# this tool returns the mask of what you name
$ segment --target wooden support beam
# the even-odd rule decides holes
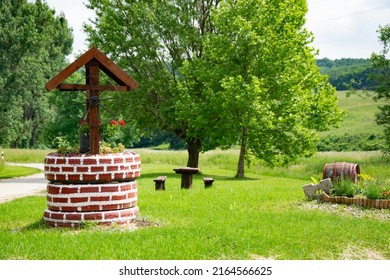
[[[99,125],[99,91],[94,89],[99,83],[99,61],[93,59],[85,65],[86,69],[86,84],[90,86],[92,89],[87,91],[87,109],[88,113],[87,117],[87,121],[89,125],[89,133],[90,153],[94,155],[99,154],[99,144],[100,138]],[[96,103],[93,101],[96,100]]]
[[[104,85],[98,85],[90,86],[92,85],[72,84],[61,84],[56,87],[61,91],[85,91],[89,90],[108,91],[130,91],[130,87],[126,86]]]

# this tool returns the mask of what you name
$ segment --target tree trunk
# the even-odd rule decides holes
[[[243,127],[242,130],[241,144],[239,158],[237,170],[236,178],[242,178],[244,177],[245,167],[245,159],[247,144],[247,128]]]
[[[188,151],[188,158],[187,167],[191,167],[198,168],[199,162],[199,157],[201,145],[201,143],[200,139],[189,139],[188,141],[187,139]]]

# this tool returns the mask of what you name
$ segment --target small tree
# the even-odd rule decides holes
[[[390,61],[388,56],[390,49],[390,25],[385,25],[387,26],[380,27],[378,31],[379,35],[379,39],[383,47],[381,53],[373,53],[370,59],[375,70],[373,77],[377,84],[375,100],[383,100],[389,103],[390,97]],[[386,145],[385,150],[390,153],[390,103],[379,107],[380,111],[376,116],[376,120],[379,125],[383,125],[385,129],[384,130]]]

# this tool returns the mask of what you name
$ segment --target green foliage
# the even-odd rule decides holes
[[[55,139],[57,151],[60,154],[70,154],[77,153],[80,151],[80,147],[76,144],[72,146],[66,138],[60,136]]]
[[[44,2],[39,0],[34,3],[30,3],[25,0],[16,1],[4,0],[0,6],[0,99],[0,145],[25,148],[42,146],[46,144],[43,135],[44,127],[53,117],[53,111],[48,102],[44,87],[45,83],[64,66],[65,56],[71,52],[72,38],[71,31],[63,15],[55,16],[55,12]]]
[[[124,145],[120,143],[117,145],[113,146],[109,143],[103,141],[101,144],[100,149],[100,151],[102,154],[117,153],[123,152],[125,149]]]
[[[358,187],[363,195],[370,199],[387,199],[388,193],[390,190],[390,181],[388,180],[378,180],[368,175],[364,174],[360,174],[359,177]]]
[[[54,114],[53,118],[49,120],[45,127],[44,135],[46,140],[46,146],[50,148],[57,148],[56,138],[59,137],[65,138],[69,143],[71,147],[79,143],[79,125],[85,110],[85,94],[81,92],[60,92],[56,90],[47,93],[51,107],[53,110]],[[76,72],[69,78],[67,82],[76,84],[84,80],[83,73]]]
[[[137,120],[139,126],[150,131],[159,128],[175,134],[187,142],[189,154],[189,165],[198,165],[197,155],[201,149],[205,151],[217,147],[227,148],[240,143],[245,143],[243,159],[248,152],[247,160],[252,155],[273,163],[290,161],[302,155],[311,155],[315,149],[316,134],[314,130],[325,130],[340,120],[340,112],[337,107],[334,90],[320,73],[315,64],[314,51],[310,46],[313,37],[304,27],[307,9],[305,1],[191,1],[92,1],[87,5],[96,12],[96,18],[86,29],[92,44],[97,46],[107,53],[131,74],[143,86],[127,99],[120,100],[123,108],[133,108],[125,113]]]
[[[380,199],[381,197],[382,190],[381,186],[380,186],[376,184],[369,184],[365,189],[364,193],[367,198],[372,199]]]
[[[137,91],[125,96],[118,96],[118,104],[124,118],[136,120],[139,128],[148,131],[153,131],[157,129],[169,131],[187,142],[195,145],[194,154],[199,155],[199,142],[198,137],[204,136],[191,134],[193,112],[186,107],[194,108],[201,105],[197,92],[192,93],[190,103],[182,102],[188,98],[180,92],[177,87],[179,69],[185,60],[191,60],[195,57],[204,57],[202,37],[213,30],[210,20],[211,9],[216,6],[219,1],[165,1],[99,1],[91,0],[88,7],[96,12],[96,18],[91,25],[85,27],[92,45],[98,46],[102,50],[137,80],[142,85]],[[187,113],[186,119],[178,118],[178,114]],[[183,109],[179,104],[187,104]]]
[[[381,110],[378,114],[376,119],[378,124],[384,126],[384,133],[386,141],[386,145],[385,150],[390,153],[390,107],[389,103],[390,97],[390,86],[389,82],[390,76],[390,61],[388,56],[390,49],[390,25],[385,25],[387,26],[380,27],[378,31],[379,35],[379,40],[383,47],[382,51],[379,53],[374,53],[371,57],[371,61],[374,67],[377,71],[373,77],[378,85],[376,89],[376,100],[382,100],[386,103],[378,108]]]
[[[361,133],[358,130],[356,135],[350,135],[346,133],[343,135],[329,135],[321,138],[317,145],[318,151],[375,151],[383,149],[383,136],[374,134]]]
[[[341,196],[353,197],[356,195],[357,191],[357,186],[350,180],[340,180],[334,183],[334,188],[330,191],[333,191],[331,193],[332,195]]]
[[[341,120],[341,113],[337,106],[337,100],[334,89],[320,73],[315,63],[314,55],[315,51],[309,45],[313,39],[310,33],[304,29],[305,16],[307,9],[305,1],[224,1],[211,15],[217,33],[207,35],[205,46],[207,60],[197,59],[182,65],[181,72],[187,78],[179,85],[188,99],[186,104],[190,102],[191,92],[202,91],[205,105],[193,109],[197,116],[195,125],[198,130],[207,131],[210,136],[205,143],[206,148],[227,147],[240,144],[242,150],[237,176],[243,176],[243,159],[249,160],[252,156],[262,159],[272,165],[285,164],[301,156],[309,156],[314,154],[317,137],[316,130],[326,130]]]
[[[334,188],[331,190],[331,194],[337,196],[343,196],[352,197],[360,195],[369,199],[387,199],[390,189],[390,180],[378,180],[364,173],[358,175],[359,180],[355,183],[350,180],[346,179],[339,180],[333,184]]]
[[[346,58],[331,60],[326,58],[316,60],[316,63],[320,68],[321,73],[327,75],[329,79],[329,83],[333,85],[338,90],[348,90],[352,88],[356,90],[371,90],[375,87],[375,83],[370,78],[370,76],[373,72],[369,59],[362,59]]]
[[[372,99],[375,95],[375,93],[371,91],[360,91],[355,94],[349,95],[348,92],[342,91],[337,92],[339,107],[345,111],[345,115],[339,127],[330,129],[329,131],[319,133],[320,140],[317,144],[317,149],[320,151],[367,151],[382,150],[384,146],[383,128],[375,122],[376,115],[379,111],[377,102]],[[378,103],[383,105],[383,100]]]

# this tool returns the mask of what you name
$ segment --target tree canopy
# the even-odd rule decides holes
[[[381,52],[372,54],[371,59],[374,69],[377,70],[373,76],[373,79],[377,82],[376,95],[375,100],[382,100],[388,103],[390,99],[390,61],[388,57],[390,49],[390,25],[386,25],[380,27],[378,31],[379,35],[379,40],[383,47]],[[387,146],[385,151],[390,152],[390,107],[389,103],[379,107],[380,111],[376,117],[377,123],[384,126],[385,128],[384,132]]]
[[[103,1],[91,0],[88,7],[96,12],[96,19],[86,28],[91,45],[95,45],[126,70],[139,82],[140,88],[128,97],[120,97],[122,106],[129,109],[122,110],[128,119],[136,119],[143,131],[153,131],[157,128],[168,131],[178,136],[187,143],[189,153],[188,166],[198,166],[199,154],[205,135],[192,133],[191,126],[194,116],[191,108],[200,106],[199,93],[194,92],[189,104],[178,88],[178,82],[181,78],[179,70],[184,61],[190,61],[197,57],[204,57],[203,44],[203,36],[214,31],[210,18],[212,8],[216,7],[220,1],[201,0],[159,1],[140,1],[132,0],[128,1],[114,0]],[[179,117],[185,113],[185,118]]]
[[[321,75],[315,63],[315,50],[309,45],[313,38],[310,33],[304,29],[305,17],[307,10],[306,1],[266,1],[251,0],[247,1],[223,1],[212,17],[216,32],[208,36],[205,45],[205,59],[186,64],[185,73],[198,82],[191,86],[202,86],[207,99],[206,106],[199,109],[204,113],[198,113],[200,122],[197,126],[210,128],[208,144],[209,148],[221,147],[231,147],[239,142],[241,149],[237,172],[237,177],[244,177],[244,160],[250,160],[251,155],[262,159],[270,164],[287,163],[301,156],[309,156],[314,153],[317,136],[316,131],[326,130],[340,120],[341,113],[337,106],[337,101],[334,88],[329,84],[326,77]],[[187,87],[189,93],[195,89]],[[188,84],[184,78],[184,84]]]
[[[38,0],[34,3],[29,3],[25,0],[2,0],[0,6],[0,120],[0,145],[6,146],[26,148],[44,145],[45,140],[43,138],[45,125],[52,118],[54,113],[48,103],[48,99],[44,87],[45,83],[64,66],[65,58],[71,51],[73,40],[71,31],[63,15],[56,16],[54,11],[43,1]]]
[[[199,151],[219,147],[226,148],[238,144],[242,146],[237,176],[243,176],[243,160],[253,155],[270,163],[287,162],[303,155],[308,156],[315,152],[316,130],[325,130],[340,121],[341,113],[337,106],[335,90],[321,73],[315,63],[315,51],[310,45],[314,37],[304,27],[307,6],[305,0],[278,0],[215,1],[195,0],[160,1],[112,0],[102,1],[92,0],[88,7],[96,12],[96,19],[86,28],[92,45],[96,45],[107,53],[131,74],[140,83],[140,89],[122,104],[130,109],[130,113],[144,129],[160,128],[174,133],[187,142],[189,153],[188,166],[197,166]]]

